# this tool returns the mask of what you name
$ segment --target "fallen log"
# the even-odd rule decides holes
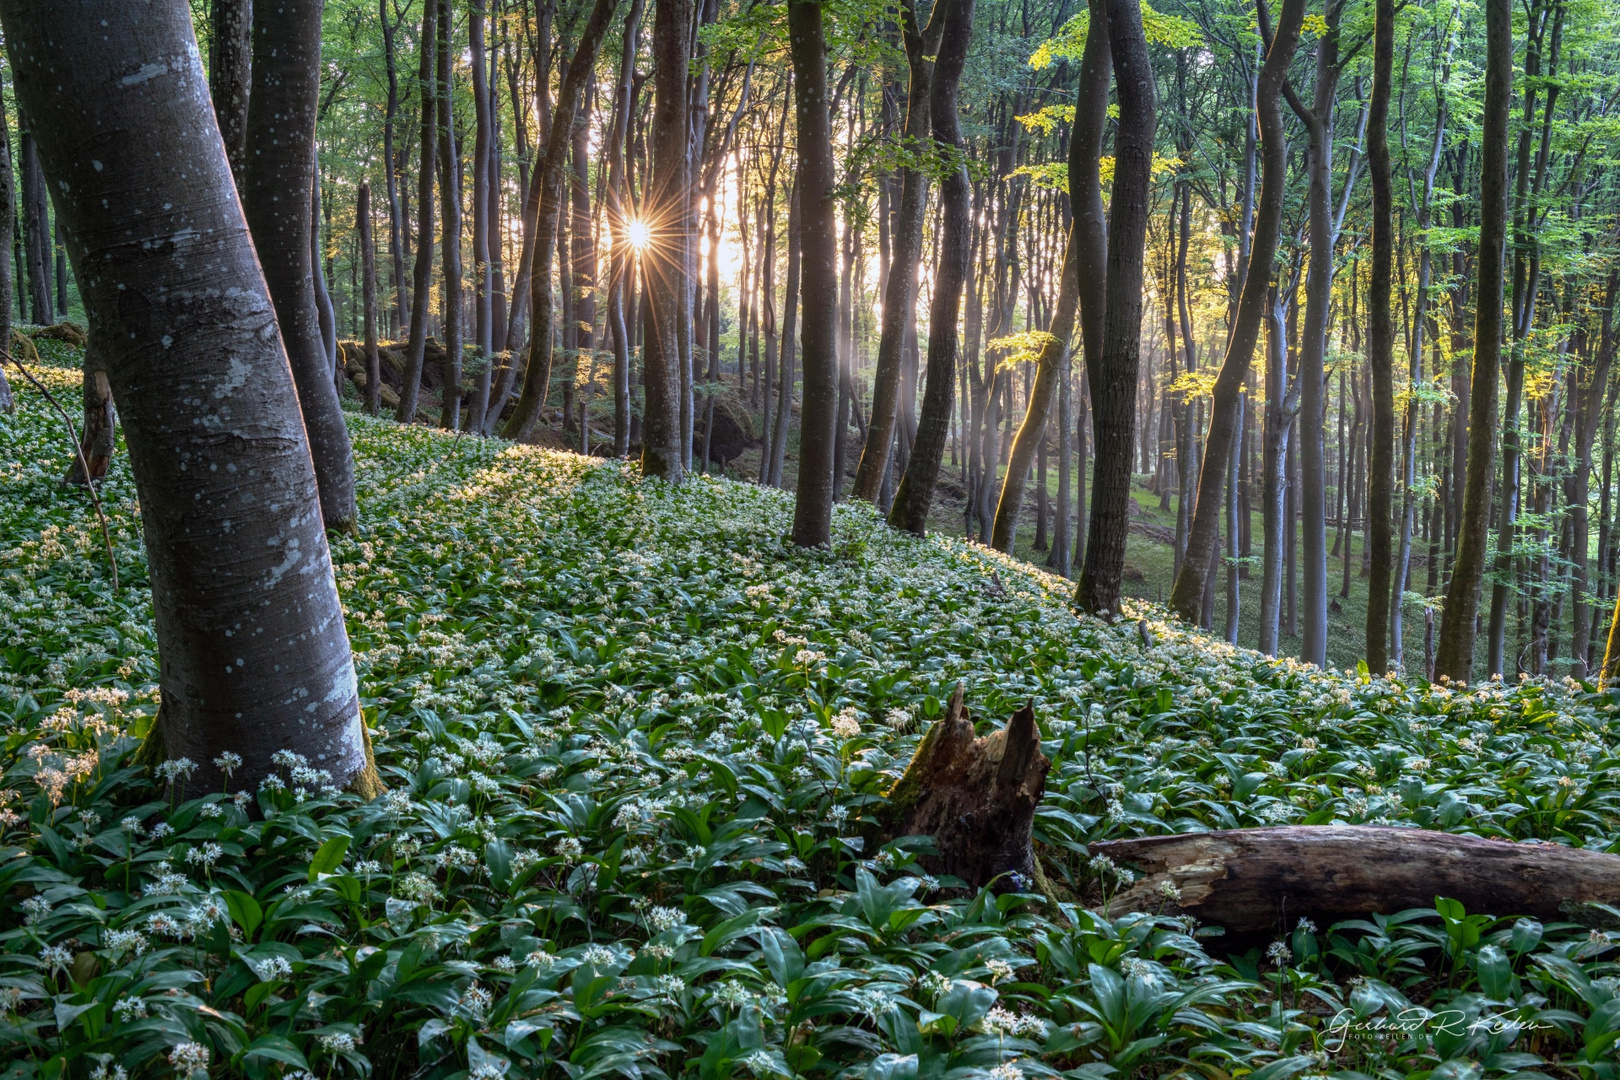
[[[1284,826],[1103,841],[1089,845],[1090,852],[1139,869],[1138,880],[1110,900],[1110,911],[1155,911],[1190,915],[1240,937],[1286,932],[1305,916],[1324,927],[1338,920],[1433,906],[1437,895],[1457,900],[1471,913],[1556,919],[1581,916],[1580,905],[1593,902],[1620,905],[1620,856],[1547,843],[1518,843],[1412,828],[1368,826]]]
[[[1048,891],[1033,851],[1032,824],[1050,762],[1040,750],[1040,736],[1031,705],[1016,712],[1002,729],[978,738],[958,684],[945,714],[924,736],[906,770],[887,795],[887,804],[879,814],[886,839],[915,835],[933,837],[937,854],[919,860],[930,873],[956,876],[973,890],[995,882],[998,891]]]

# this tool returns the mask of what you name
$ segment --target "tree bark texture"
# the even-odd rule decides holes
[[[1474,358],[1470,380],[1469,433],[1462,513],[1451,580],[1448,585],[1435,664],[1436,675],[1467,682],[1472,668],[1480,588],[1487,555],[1495,424],[1501,356],[1504,246],[1506,232],[1508,115],[1512,85],[1512,12],[1507,0],[1486,0],[1487,55],[1481,137],[1480,240],[1478,251]],[[1620,663],[1615,630],[1611,629],[1609,655]],[[1605,674],[1610,670],[1610,658],[1605,658]]]
[[[40,121],[39,148],[59,206],[90,320],[122,418],[141,507],[160,656],[162,704],[153,740],[165,756],[197,762],[188,786],[192,793],[221,790],[226,781],[212,761],[227,750],[244,758],[229,783],[250,792],[270,768],[273,752],[290,748],[331,773],[334,783],[376,793],[348,643],[322,521],[317,485],[293,376],[213,117],[206,80],[193,41],[189,6],[181,0],[137,0],[124,4],[7,1],[0,8],[21,105]],[[307,252],[307,236],[300,228],[291,241]]]
[[[366,409],[371,416],[380,414],[382,381],[378,337],[377,284],[376,262],[371,215],[371,200],[368,180],[362,180],[357,192],[356,209],[358,240],[362,262],[363,329],[367,368]]]
[[[1368,478],[1368,512],[1365,533],[1370,564],[1366,621],[1365,659],[1370,671],[1379,676],[1389,669],[1389,638],[1393,555],[1392,538],[1395,431],[1393,375],[1394,363],[1394,328],[1391,301],[1393,282],[1394,227],[1390,151],[1387,134],[1394,45],[1394,0],[1375,0],[1374,71],[1369,113],[1368,152],[1372,199],[1371,271],[1368,293],[1369,314],[1368,361],[1372,394],[1373,419]]]
[[[1083,611],[1118,614],[1127,535],[1142,305],[1142,277],[1156,111],[1153,74],[1137,0],[1105,0],[1119,111],[1114,182],[1111,200],[1102,345],[1097,364],[1087,364],[1092,401],[1095,448],[1094,484],[1085,560],[1076,593],[1076,603]]]
[[[236,187],[242,189],[246,165],[246,126],[251,84],[251,54],[252,0],[212,0],[210,7],[209,81],[212,104]]]
[[[1138,910],[1191,915],[1241,937],[1282,934],[1290,931],[1301,917],[1312,917],[1324,926],[1334,921],[1434,906],[1437,896],[1457,900],[1471,913],[1556,920],[1568,918],[1576,904],[1613,901],[1620,892],[1620,856],[1548,843],[1516,843],[1414,828],[1367,826],[1283,826],[1137,838],[1091,844],[1090,852],[1141,868],[1136,884],[1110,901],[1110,911]],[[1168,905],[1160,889],[1167,881],[1180,890],[1180,899]]]
[[[834,163],[828,102],[826,47],[821,0],[788,0],[788,25],[793,68],[800,198],[798,229],[801,282],[803,374],[800,451],[792,540],[800,546],[819,547],[829,544],[833,493],[834,428],[837,412],[837,238]]]
[[[931,873],[953,875],[975,891],[998,880],[1003,890],[1029,891],[1041,878],[1033,852],[1032,829],[1034,812],[1042,796],[1050,762],[1042,752],[1033,707],[1025,705],[1001,729],[979,738],[963,703],[963,688],[957,685],[945,714],[923,737],[907,769],[888,794],[880,816],[883,832],[889,837],[932,836],[938,854],[921,860]]]
[[[417,232],[406,359],[396,420],[403,423],[415,423],[422,380],[430,306],[435,208],[434,201],[436,126],[434,59],[437,30],[436,4],[427,1],[424,5],[418,62],[419,133]]]
[[[322,514],[328,529],[346,531],[355,527],[356,509],[352,453],[321,331],[315,298],[310,237],[313,226],[314,136],[320,77],[322,0],[263,0],[254,6],[253,51],[254,89],[250,98],[247,123],[248,166],[241,201],[276,312],[295,382],[320,489]]]

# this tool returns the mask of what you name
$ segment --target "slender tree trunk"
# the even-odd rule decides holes
[[[607,322],[613,353],[614,411],[614,453],[618,458],[628,455],[630,447],[631,375],[629,324],[626,315],[626,293],[633,282],[634,250],[627,228],[633,216],[625,158],[629,130],[637,44],[645,0],[633,0],[624,23],[612,127],[608,136],[608,216],[612,238],[610,261]]]
[[[0,87],[0,346],[10,350],[12,338],[12,317],[15,289],[14,262],[5,255],[14,247],[16,218],[16,189],[12,160],[10,126],[7,118],[3,92]],[[7,364],[0,362],[0,414],[14,413],[16,406],[5,371]]]
[[[399,175],[395,145],[395,129],[398,121],[399,97],[395,35],[399,22],[389,18],[389,0],[379,0],[379,17],[383,34],[387,92],[383,131],[384,167],[388,205],[389,247],[392,275],[392,301],[390,305],[390,337],[396,337],[407,324],[409,304],[405,268],[405,246],[403,242],[403,216],[399,191]]]
[[[214,112],[237,189],[241,191],[246,165],[246,125],[251,82],[252,0],[210,0],[209,86]]]
[[[892,231],[892,256],[884,285],[882,325],[873,384],[873,402],[865,440],[851,496],[876,503],[889,463],[900,402],[900,384],[908,315],[914,312],[918,265],[921,256],[928,199],[928,176],[923,170],[902,167],[899,217]],[[915,0],[900,0],[900,14],[909,72],[904,139],[914,146],[929,138],[932,77],[944,25],[945,3],[934,3],[927,27],[918,27]]]
[[[145,537],[161,663],[162,704],[147,753],[201,763],[187,785],[192,792],[219,791],[226,779],[211,762],[226,750],[244,759],[231,782],[251,790],[270,769],[272,752],[290,749],[370,797],[380,789],[369,759],[349,647],[329,556],[306,429],[272,307],[211,114],[186,3],[120,4],[6,1],[0,8],[21,107],[40,120],[39,146],[64,222],[113,393],[121,404]],[[169,58],[166,78],[129,79],[154,56]],[[307,252],[307,232],[291,229],[290,244]],[[164,243],[131,244],[129,235],[166,238]],[[306,190],[292,201],[294,213],[307,212]],[[308,168],[307,142],[295,155]]]
[[[328,529],[346,531],[355,526],[356,506],[352,453],[333,379],[333,368],[324,344],[313,284],[315,273],[310,240],[313,227],[316,111],[319,97],[322,0],[282,0],[274,6],[259,3],[254,10],[252,66],[256,87],[250,98],[247,126],[248,169],[241,201],[276,312],[297,389],[320,489],[322,513]]]
[[[44,179],[37,152],[35,137],[30,119],[25,112],[19,111],[21,192],[23,204],[23,246],[27,269],[29,310],[29,320],[37,326],[51,323],[50,268],[48,233],[49,208]]]
[[[1066,378],[1077,309],[1082,311],[1082,338],[1088,362],[1096,356],[1106,278],[1107,227],[1103,217],[1099,166],[1111,68],[1108,56],[1109,43],[1101,0],[1090,3],[1087,44],[1082,57],[1079,100],[1069,150],[1068,170],[1071,182],[1072,223],[1064,254],[1056,307],[1050,328],[1041,345],[1024,420],[1015,436],[993,526],[992,547],[1011,554],[1031,457],[1045,438],[1045,428],[1057,383]]]
[[[364,341],[367,368],[366,379],[366,411],[373,416],[380,415],[382,379],[378,339],[377,276],[371,217],[371,195],[368,180],[363,178],[357,192],[356,209],[358,240],[362,262]]]
[[[1278,26],[1256,84],[1256,109],[1263,150],[1261,188],[1252,244],[1231,337],[1213,389],[1210,423],[1186,551],[1170,597],[1171,610],[1187,621],[1193,621],[1210,582],[1208,578],[1219,531],[1221,502],[1239,429],[1242,390],[1268,304],[1284,200],[1286,177],[1286,150],[1280,94],[1302,30],[1304,0],[1284,0]]]
[[[340,384],[337,361],[335,312],[327,284],[321,228],[321,218],[323,205],[318,151],[312,148],[311,184],[311,210],[309,240],[311,267],[311,284],[314,295],[317,320],[327,377],[337,388]]]
[[[1137,0],[1105,0],[1119,111],[1114,182],[1111,201],[1103,340],[1097,365],[1088,364],[1096,443],[1095,481],[1085,562],[1076,593],[1076,603],[1083,611],[1118,614],[1128,526],[1135,395],[1141,326],[1143,252],[1151,178],[1152,151],[1156,127],[1153,73]]]
[[[676,483],[683,481],[689,446],[683,447],[682,354],[679,337],[686,328],[682,315],[688,301],[690,209],[687,199],[690,170],[688,83],[693,0],[656,0],[652,38],[656,100],[652,122],[652,164],[645,196],[646,216],[661,227],[647,258],[648,335],[642,351],[646,386],[644,407],[642,473]]]
[[[1374,71],[1369,116],[1368,150],[1372,196],[1371,274],[1368,295],[1369,313],[1368,360],[1373,411],[1368,483],[1368,513],[1365,531],[1370,564],[1365,647],[1368,669],[1377,675],[1388,671],[1392,564],[1393,459],[1396,439],[1393,390],[1394,332],[1391,304],[1394,243],[1393,200],[1388,129],[1394,43],[1394,0],[1374,0]]]
[[[614,12],[614,0],[596,0],[561,85],[545,143],[536,160],[532,182],[539,187],[539,205],[534,232],[533,259],[529,274],[532,325],[528,363],[520,397],[502,433],[508,439],[527,440],[537,423],[549,389],[553,354],[553,289],[551,261],[557,246],[558,217],[563,206],[575,107],[584,84],[592,76],[596,54]],[[655,355],[661,346],[663,332],[674,324],[662,322],[664,315],[654,307],[654,337],[645,346],[648,397],[644,436],[644,467],[655,443],[654,428],[659,422],[655,406]],[[661,258],[648,275],[658,281],[675,270]],[[678,481],[681,476],[677,457],[676,472],[648,471]],[[660,246],[675,242],[660,235],[655,242]],[[657,164],[654,173],[661,178],[669,175]],[[691,0],[664,0],[687,6]],[[665,105],[660,91],[659,109]],[[660,183],[676,183],[673,178]]]
[[[445,358],[443,363],[440,426],[448,430],[460,430],[461,383],[463,342],[462,291],[462,217],[458,151],[454,124],[452,55],[454,22],[450,0],[435,0],[438,4],[437,73],[438,142],[440,203],[442,212],[441,255]]]
[[[1471,431],[1457,552],[1446,596],[1435,666],[1436,674],[1458,682],[1469,680],[1475,643],[1475,626],[1488,540],[1492,454],[1491,432],[1496,420],[1497,388],[1501,358],[1503,249],[1506,231],[1508,111],[1512,87],[1512,12],[1507,0],[1485,0],[1487,47],[1481,140],[1480,241],[1477,257],[1477,295],[1469,422]],[[1620,636],[1611,630],[1611,653],[1620,657],[1616,644]]]
[[[396,421],[409,424],[416,420],[424,364],[429,315],[435,209],[434,186],[437,111],[433,76],[437,22],[435,0],[425,0],[418,67],[420,149],[418,180],[417,234],[409,326]]]
[[[889,517],[889,524],[923,536],[950,425],[959,342],[957,325],[971,251],[970,186],[965,161],[960,161],[941,183],[942,226],[938,246],[938,265],[932,286],[927,367],[922,411],[906,469],[902,476]],[[947,8],[930,93],[929,111],[935,145],[943,155],[961,151],[958,115],[959,86],[972,34],[975,0],[941,0]],[[1069,319],[1073,320],[1071,299]]]
[[[491,394],[494,345],[494,289],[489,219],[498,211],[494,187],[499,178],[491,176],[491,144],[494,124],[487,75],[485,31],[485,0],[471,0],[468,19],[471,60],[471,79],[475,108],[472,210],[473,217],[474,343],[478,367],[466,428],[479,433],[485,430]]]
[[[800,183],[796,175],[790,202],[786,280],[785,285],[783,323],[779,349],[776,421],[770,445],[768,485],[778,488],[782,487],[787,434],[791,422],[796,352],[796,326],[800,292],[801,260],[799,219],[801,212]]]
[[[829,545],[833,491],[834,427],[837,416],[838,376],[837,345],[838,282],[835,183],[826,73],[826,48],[820,0],[788,0],[788,26],[794,77],[799,198],[798,238],[803,328],[803,395],[800,448],[792,541],[800,546],[819,547]]]

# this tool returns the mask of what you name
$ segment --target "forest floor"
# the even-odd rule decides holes
[[[114,588],[86,493],[59,483],[69,457],[60,425],[36,392],[15,381],[20,410],[0,420],[0,887],[0,1077],[162,1076],[204,1061],[225,1077],[597,1077],[1024,1078],[1188,1075],[1206,1077],[1611,1077],[1620,1023],[1620,932],[1424,909],[1367,922],[1283,927],[1271,949],[1223,950],[1216,929],[1169,916],[1108,911],[1123,874],[1089,857],[1089,841],[1274,823],[1390,823],[1620,851],[1620,705],[1580,684],[1540,680],[1457,689],[1324,672],[1185,632],[1139,601],[1116,627],[1071,612],[1068,581],[954,538],[896,535],[860,504],[836,511],[831,551],[802,551],[789,544],[790,495],[702,476],[675,490],[620,463],[352,417],[362,528],[332,548],[385,795],[371,804],[325,787],[297,762],[259,791],[186,800],[129,756],[156,713],[158,666],[133,482],[122,454],[102,489],[121,584]],[[960,897],[924,871],[914,842],[873,843],[873,810],[959,682],[976,717],[995,722],[1032,699],[1052,767],[1035,825],[1040,855],[1063,903],[1019,895]],[[68,402],[79,382],[74,357],[50,347],[44,379]],[[1339,1013],[1386,1027],[1357,1038],[1332,1023]],[[1488,1021],[1454,1036],[1440,1009]]]
[[[1124,594],[1157,603],[1169,595],[1174,582],[1174,542],[1178,497],[1172,494],[1168,507],[1161,507],[1160,497],[1150,489],[1151,477],[1144,474],[1134,478],[1132,528],[1128,537]],[[1368,584],[1362,565],[1364,534],[1352,531],[1348,544],[1351,566],[1347,589],[1335,534],[1330,529],[1329,586],[1329,628],[1326,661],[1336,669],[1353,668],[1365,655],[1365,624]],[[1263,531],[1260,513],[1251,513],[1252,564],[1240,579],[1238,645],[1252,648],[1259,646],[1259,566]],[[943,535],[964,536],[965,497],[961,465],[946,458],[930,519],[930,528]],[[1048,566],[1049,550],[1036,548],[1036,484],[1030,481],[1013,547],[1016,557],[1040,567]],[[1425,624],[1423,606],[1409,596],[1404,611],[1403,637],[1405,670],[1415,672],[1424,670]],[[753,481],[759,474],[760,448],[752,447],[738,458],[715,470],[720,475]],[[1224,638],[1227,608],[1224,565],[1216,585],[1211,632]],[[1302,645],[1296,624],[1286,620],[1286,609],[1279,640],[1279,655],[1297,655]],[[790,435],[783,472],[786,490],[795,488],[796,435]],[[1414,549],[1412,580],[1423,588],[1427,571],[1421,544]],[[852,436],[844,491],[849,490],[860,451],[859,439]],[[1049,462],[1047,486],[1051,508],[1056,506],[1058,481],[1056,462]],[[757,429],[762,417],[753,415]]]

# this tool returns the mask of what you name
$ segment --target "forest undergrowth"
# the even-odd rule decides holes
[[[960,540],[896,534],[861,504],[837,509],[830,551],[794,548],[788,494],[699,476],[677,490],[618,463],[350,416],[361,503],[361,533],[333,545],[365,711],[388,794],[370,803],[332,789],[317,766],[288,754],[261,788],[180,801],[186,761],[138,768],[131,754],[156,712],[158,664],[133,484],[122,456],[101,489],[120,577],[114,592],[96,516],[84,491],[60,483],[69,456],[59,417],[17,379],[19,413],[0,419],[0,890],[0,1077],[155,1077],[867,1077],[873,1080],[1070,1077],[1620,1077],[1620,909],[1557,924],[1436,906],[1328,927],[1284,926],[1270,947],[1226,949],[1216,927],[1108,908],[1128,869],[1088,857],[1087,842],[1122,836],[1285,823],[1384,823],[1620,851],[1620,721],[1615,697],[1571,681],[1445,687],[1315,670],[1186,633],[1141,603],[1116,627],[1072,613],[1069,582]],[[1035,825],[1039,851],[1062,902],[1018,894],[960,896],[918,868],[919,840],[872,844],[873,811],[958,681],[981,724],[1033,700],[1052,767]],[[43,342],[45,383],[72,408],[80,380],[74,356]]]

